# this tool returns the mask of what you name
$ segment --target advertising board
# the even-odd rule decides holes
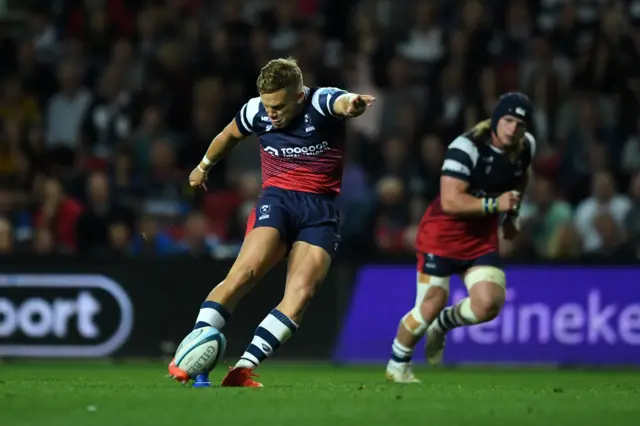
[[[23,357],[99,357],[111,355],[127,342],[132,330],[134,320],[133,306],[126,292],[113,280],[102,275],[84,274],[0,274],[0,356]]]
[[[587,365],[640,364],[640,268],[628,267],[514,267],[506,268],[508,285],[507,300],[499,317],[489,323],[453,330],[448,337],[444,361],[448,363],[582,364]],[[415,303],[416,268],[409,266],[369,266],[361,268],[357,276],[353,294],[334,353],[334,360],[341,362],[385,362],[389,358],[391,344],[401,318]],[[451,300],[455,302],[465,297],[467,292],[458,278],[452,278]],[[424,359],[424,345],[421,341],[416,350],[416,360]]]

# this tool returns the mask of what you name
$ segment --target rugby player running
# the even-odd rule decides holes
[[[431,366],[441,363],[447,331],[458,327],[488,322],[498,315],[505,300],[506,282],[499,255],[498,228],[502,220],[503,237],[513,239],[518,233],[517,219],[520,197],[527,185],[530,167],[536,148],[535,138],[528,131],[533,111],[532,103],[523,93],[506,93],[498,100],[491,118],[478,124],[474,128],[458,137],[448,146],[441,172],[440,192],[427,209],[420,223],[416,241],[417,259],[417,288],[415,306],[401,319],[386,371],[387,380],[403,383],[420,382],[413,374],[411,363],[414,348],[426,332],[426,357]],[[456,305],[447,307],[450,277],[460,273],[469,295]]]
[[[189,182],[192,187],[204,187],[209,170],[242,139],[253,133],[258,136],[261,151],[262,191],[248,221],[246,235],[238,256],[226,277],[209,293],[198,314],[194,329],[210,326],[220,330],[224,327],[239,302],[270,269],[288,255],[287,275],[283,299],[259,325],[251,342],[238,362],[223,379],[221,385],[232,387],[263,387],[253,377],[255,368],[282,345],[298,328],[308,304],[326,276],[334,253],[339,243],[339,212],[334,200],[340,190],[344,163],[344,118],[361,116],[376,100],[372,96],[355,94],[336,88],[308,88],[303,85],[302,73],[294,59],[274,59],[263,67],[257,80],[258,97],[250,99],[227,126],[214,138],[201,162],[190,174]],[[169,366],[169,374],[184,384],[192,378],[172,362]],[[204,374],[195,378],[194,386],[210,386],[208,375]]]

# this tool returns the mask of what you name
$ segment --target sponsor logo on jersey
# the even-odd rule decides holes
[[[269,146],[263,147],[264,151],[274,156],[283,157],[288,157],[288,158],[304,156],[314,156],[319,155],[329,150],[329,143],[326,141],[322,141],[324,142],[318,144],[307,146],[297,147],[277,148]]]

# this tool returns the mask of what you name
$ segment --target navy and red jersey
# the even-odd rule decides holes
[[[302,112],[285,128],[274,128],[259,97],[250,99],[237,114],[235,120],[240,132],[246,136],[255,133],[258,137],[261,149],[262,188],[273,187],[290,190],[320,194],[336,194],[340,192],[344,163],[345,127],[343,118],[335,114],[334,105],[339,96],[348,93],[341,89],[325,87],[321,88],[305,88],[306,93]]]
[[[529,133],[525,134],[524,145],[518,157],[513,161],[508,158],[506,154],[491,143],[491,130],[484,127],[481,132],[476,128],[458,137],[449,145],[441,171],[442,175],[461,180],[469,184],[468,193],[479,198],[486,197],[496,197],[505,192],[515,189],[530,165],[536,150],[535,138]],[[444,213],[442,209],[440,196],[437,196],[428,207],[420,223],[415,247],[419,252],[453,259],[466,260],[474,259],[494,251],[498,251],[498,237],[499,215],[495,214],[485,216],[457,217]]]

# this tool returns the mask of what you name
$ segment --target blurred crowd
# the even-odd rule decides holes
[[[343,250],[359,254],[412,253],[417,223],[438,189],[438,174],[447,144],[457,135],[487,117],[500,94],[511,89],[526,92],[536,104],[534,135],[538,144],[535,173],[522,208],[522,233],[517,240],[500,245],[506,257],[555,259],[588,258],[640,258],[640,0],[102,0],[3,1],[0,10],[0,253],[69,254],[96,256],[178,255],[223,258],[235,256],[243,237],[246,220],[260,189],[259,152],[256,140],[250,137],[210,172],[208,192],[189,188],[186,178],[216,134],[256,92],[254,82],[261,66],[271,58],[292,55],[301,63],[306,85],[336,86],[378,97],[375,105],[367,115],[348,122],[348,154],[340,204],[343,214]]]

